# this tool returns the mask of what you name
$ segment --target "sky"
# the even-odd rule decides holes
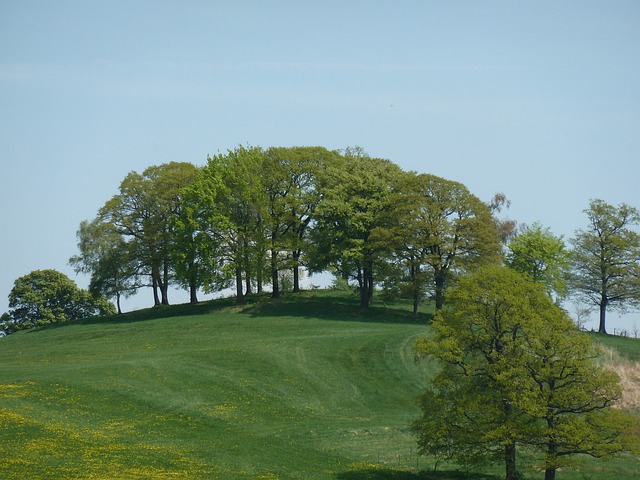
[[[358,145],[371,156],[389,159],[403,168],[462,182],[483,201],[502,191],[512,202],[506,216],[526,225],[537,221],[568,240],[587,223],[584,211],[592,198],[640,207],[637,185],[640,175],[640,2],[615,0],[457,1],[405,0],[248,1],[80,0],[0,0],[0,313],[8,310],[8,295],[16,278],[38,269],[59,269],[85,289],[89,278],[76,275],[67,260],[77,252],[75,235],[81,220],[93,219],[129,172],[177,160],[203,165],[208,156],[240,146],[323,146],[333,150]],[[630,313],[621,318],[610,317],[608,329],[640,327],[640,313]],[[127,310],[152,305],[151,290],[143,291],[123,305]],[[188,302],[187,294],[175,293],[172,303]]]

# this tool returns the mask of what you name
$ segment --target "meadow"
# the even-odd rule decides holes
[[[376,305],[366,312],[359,309],[357,299],[344,293],[316,291],[286,296],[278,301],[256,296],[246,308],[235,307],[231,298],[193,305],[169,306],[20,332],[0,340],[0,479],[214,479],[401,480],[470,478],[492,480],[502,478],[500,466],[469,473],[419,456],[408,424],[420,414],[415,400],[434,372],[430,362],[415,363],[411,347],[418,335],[429,333],[427,310],[414,320],[406,305]],[[632,479],[640,476],[640,461],[621,460],[605,463],[587,460],[577,472],[560,472],[559,479]],[[640,345],[633,339],[621,339],[621,357],[636,361],[640,356]],[[607,339],[612,349],[620,346],[616,340]],[[530,478],[540,478],[540,472],[530,471]]]

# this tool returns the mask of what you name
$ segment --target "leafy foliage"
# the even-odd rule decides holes
[[[637,418],[611,408],[621,395],[615,374],[601,369],[595,362],[598,352],[586,335],[579,332],[564,312],[554,304],[540,284],[512,270],[494,266],[483,268],[465,278],[450,292],[451,307],[437,313],[433,324],[435,338],[422,337],[416,345],[418,355],[436,358],[443,365],[430,390],[422,397],[423,417],[414,424],[423,453],[440,456],[468,464],[504,458],[507,480],[517,478],[516,447],[524,445],[541,452],[547,480],[553,479],[557,468],[572,466],[565,458],[578,453],[603,458],[639,449],[632,439],[639,424]]]
[[[142,174],[130,172],[120,184],[120,193],[111,198],[100,210],[99,219],[114,226],[120,235],[128,241],[128,248],[138,264],[137,276],[150,278],[156,305],[169,303],[168,291],[172,270],[171,258],[172,244],[176,241],[171,231],[172,219],[180,212],[181,192],[195,180],[197,169],[194,165],[184,162],[171,162],[163,165],[148,167]]]
[[[115,313],[115,308],[103,298],[94,296],[84,290],[79,289],[74,282],[65,275],[55,270],[36,270],[16,280],[9,296],[11,327],[19,329],[99,315],[106,315]]]
[[[541,224],[535,223],[530,227],[526,227],[508,243],[508,251],[505,258],[507,266],[522,273],[529,274],[534,280],[542,283],[549,294],[554,296],[559,303],[568,293],[567,279],[569,269],[570,255],[562,238],[554,236],[548,228],[543,228]]]
[[[640,224],[640,214],[637,209],[625,204],[614,207],[601,200],[591,200],[589,208],[585,212],[590,220],[587,230],[578,230],[573,241],[572,287],[580,299],[599,309],[599,333],[606,333],[606,314],[608,307],[624,311],[627,307],[640,304],[640,235],[629,227]]]
[[[394,216],[396,203],[399,196],[399,182],[402,172],[398,166],[387,160],[369,157],[363,150],[355,148],[347,150],[337,161],[328,167],[322,178],[321,190],[322,200],[316,211],[316,221],[311,236],[313,247],[311,263],[312,270],[318,271],[329,268],[343,277],[357,281],[360,294],[361,307],[366,307],[371,303],[377,271],[384,257],[386,245],[375,238],[399,220]]]

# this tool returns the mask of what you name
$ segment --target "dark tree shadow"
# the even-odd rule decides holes
[[[425,325],[431,321],[433,314],[421,313],[416,317],[407,308],[406,303],[376,303],[368,308],[361,308],[357,296],[341,293],[334,293],[327,291],[320,293],[312,291],[288,294],[278,299],[267,298],[248,306],[244,311],[255,317],[282,316],[290,316],[337,321],[343,321],[373,323],[417,324]]]
[[[470,473],[455,471],[443,471],[439,472],[427,471],[406,471],[394,469],[374,468],[364,470],[341,472],[336,475],[336,480],[499,480],[499,476],[474,473]]]
[[[322,319],[326,320],[377,323],[418,324],[426,325],[434,316],[430,313],[421,313],[415,318],[404,303],[390,304],[376,304],[366,309],[360,307],[356,296],[338,292],[310,290],[297,293],[288,293],[277,299],[271,299],[268,294],[247,296],[245,305],[237,305],[235,296],[205,301],[195,304],[164,305],[127,312],[122,314],[88,318],[39,326],[28,330],[31,332],[58,328],[73,324],[125,324],[172,317],[183,317],[195,315],[210,315],[213,320],[218,313],[230,310],[257,318],[264,317],[292,316],[313,319]]]

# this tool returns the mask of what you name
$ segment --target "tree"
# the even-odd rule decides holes
[[[130,251],[145,269],[139,273],[151,277],[155,305],[169,304],[168,290],[171,279],[172,268],[171,261],[171,246],[175,239],[172,235],[171,224],[173,217],[179,213],[182,191],[196,179],[197,169],[194,165],[184,162],[171,162],[163,165],[149,167],[141,174],[134,172],[129,173],[120,185],[120,193],[108,201],[101,209],[99,213],[100,220],[114,225],[122,236],[128,239]]]
[[[313,244],[312,263],[312,271],[320,271],[326,268],[331,268],[340,275],[357,280],[360,294],[360,303],[363,308],[367,308],[372,300],[376,269],[387,246],[375,240],[375,231],[388,228],[392,222],[397,221],[392,214],[399,193],[397,187],[402,171],[398,166],[388,160],[372,158],[360,149],[346,149],[342,156],[328,166],[321,176],[321,191],[322,199],[316,210],[316,221],[311,235]]]
[[[541,284],[518,272],[495,265],[484,267],[461,279],[448,295],[449,307],[436,313],[433,338],[421,337],[416,345],[417,355],[435,358],[442,365],[430,389],[420,398],[424,416],[414,423],[421,452],[453,459],[467,465],[502,458],[505,464],[505,479],[517,479],[517,445],[524,445],[542,453],[546,480],[553,480],[557,467],[570,465],[564,460],[570,455],[585,454],[603,458],[637,449],[630,434],[638,425],[637,418],[611,408],[621,393],[615,375],[600,368],[595,362],[597,351],[588,338],[577,330],[564,311],[554,304]]]
[[[586,230],[577,230],[571,242],[573,246],[572,265],[572,287],[579,299],[599,309],[599,333],[606,334],[606,312],[609,307],[623,312],[630,306],[637,305],[640,300],[640,235],[630,228],[640,223],[640,214],[637,209],[625,204],[615,207],[606,203],[602,200],[597,199],[590,202],[589,208],[585,210],[589,220],[589,224]]]
[[[500,239],[498,229],[489,207],[468,191],[464,185],[432,175],[422,174],[414,176],[409,192],[413,199],[409,204],[408,227],[412,232],[423,263],[431,269],[436,310],[443,309],[446,289],[456,273],[470,270],[481,264],[496,262],[500,257]]]
[[[13,324],[16,328],[28,328],[44,324],[55,323],[92,316],[114,314],[116,309],[103,298],[94,296],[88,292],[78,288],[75,283],[65,275],[55,270],[37,270],[17,279],[9,295],[10,316]]]
[[[528,431],[523,443],[533,447],[542,453],[546,480],[554,480],[558,469],[573,466],[572,456],[587,455],[597,458],[606,459],[626,453],[637,453],[639,449],[637,434],[640,423],[639,418],[614,406],[620,400],[622,391],[617,374],[596,365],[603,352],[595,346],[587,335],[579,331],[563,311],[556,309],[552,317],[547,318],[548,324],[536,326],[536,332],[529,332],[523,336],[523,347],[527,353],[521,366],[516,363],[504,377],[519,392],[513,399],[514,406],[531,420]]]
[[[269,247],[271,256],[272,297],[277,298],[280,292],[278,273],[281,268],[282,251],[290,251],[290,265],[293,275],[293,292],[300,291],[299,270],[301,263],[301,256],[304,249],[307,231],[320,200],[320,192],[318,186],[318,177],[320,169],[324,168],[335,154],[321,147],[272,147],[265,152],[263,170],[264,176],[263,180],[267,201],[267,212],[266,221],[268,228]]]
[[[420,220],[424,200],[419,191],[420,178],[413,172],[403,172],[399,185],[400,195],[396,197],[395,207],[392,214],[396,217],[397,221],[392,223],[388,228],[375,230],[375,238],[377,243],[385,246],[389,256],[389,260],[383,267],[383,295],[388,298],[407,298],[412,300],[414,317],[417,317],[419,304],[425,298],[430,285],[433,285],[433,275],[426,261],[426,252],[424,246],[424,239],[428,234],[425,230],[424,225]]]
[[[535,223],[530,227],[525,226],[508,244],[508,250],[506,256],[506,263],[509,267],[522,273],[529,274],[534,280],[542,283],[550,294],[560,301],[567,295],[567,278],[569,266],[569,255],[562,237],[555,237],[548,228],[543,228],[541,224]]]
[[[265,235],[266,202],[262,180],[263,150],[258,147],[240,147],[209,158],[193,186],[185,193],[186,209],[180,220],[183,224],[182,230],[188,229],[193,240],[193,247],[201,263],[200,280],[206,292],[228,287],[235,282],[237,304],[244,304],[244,296],[252,292],[252,280],[256,283],[260,292],[267,249]]]
[[[494,218],[498,232],[498,234],[501,243],[505,245],[513,238],[514,238],[517,232],[517,221],[507,218],[502,219],[497,217],[497,214],[501,213],[503,209],[507,209],[510,207],[511,203],[504,193],[500,192],[495,194],[493,198],[487,204]]]
[[[122,313],[121,304],[121,297],[127,298],[136,293],[139,286],[136,280],[137,275],[137,264],[129,250],[129,246],[118,232],[114,225],[96,219],[92,222],[82,221],[77,232],[79,254],[70,258],[69,262],[74,268],[77,273],[91,274],[89,291],[95,295],[104,297],[108,299],[115,298],[118,313]]]

